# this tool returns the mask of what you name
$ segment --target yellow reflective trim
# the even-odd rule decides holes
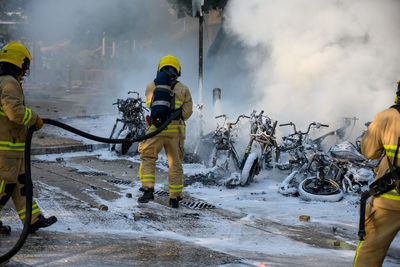
[[[0,115],[8,117],[7,116],[5,113],[3,108],[1,106],[0,108]]]
[[[161,132],[180,132],[180,129],[178,128],[182,127],[184,131],[186,131],[185,126],[186,125],[168,125],[168,127],[164,130]],[[149,130],[149,132],[153,132],[158,129],[153,125],[149,128],[148,132]]]
[[[171,189],[168,191],[173,192],[182,192],[182,189]]]
[[[25,115],[23,121],[22,121],[24,125],[28,124],[28,123],[30,120],[32,116],[32,114],[31,109],[27,108],[26,107]]]
[[[23,53],[16,51],[8,49],[2,49],[1,52],[4,53],[9,53],[17,56],[23,58],[25,58],[25,55]]]
[[[380,195],[380,196],[385,198],[394,200],[399,201],[400,201],[400,196],[395,189],[392,190],[386,193]]]
[[[395,153],[396,152],[391,152],[387,150],[386,151],[386,155],[390,157],[393,157],[394,159]],[[397,157],[398,158],[400,158],[400,152]]]
[[[175,108],[179,108],[184,104],[182,103],[184,102],[180,101],[175,100]]]
[[[2,191],[4,186],[5,180],[2,180],[0,186],[0,194]]]
[[[146,102],[147,107],[150,108],[151,106],[151,100],[150,100]]]
[[[39,208],[34,209],[36,210],[32,210],[32,215],[37,213],[41,211],[40,210]],[[24,214],[20,216],[21,221],[23,219],[25,219],[26,215]]]
[[[0,141],[0,150],[11,151],[24,151],[25,149],[25,143],[15,143],[4,141]]]
[[[397,145],[384,145],[384,148],[386,152],[386,155],[390,157],[394,157],[395,156],[396,148],[397,150]],[[397,157],[398,158],[400,158],[400,152]]]
[[[184,185],[169,185],[170,188],[183,188]]]
[[[0,144],[8,144],[12,146],[19,146],[23,145],[24,147],[25,143],[14,143],[6,141],[0,141]]]
[[[397,149],[397,145],[384,145],[384,148],[387,150],[396,150]]]
[[[363,239],[363,241],[359,241],[356,251],[356,253],[353,264],[354,267],[356,266],[356,263],[359,255],[359,251],[364,241]]]
[[[19,214],[26,212],[26,209],[21,209],[23,210],[18,211],[18,215]],[[33,205],[32,204],[32,209],[36,208],[37,206],[38,208],[38,204],[37,203]]]
[[[155,179],[140,179],[141,182],[155,182]]]
[[[183,127],[184,129],[185,127],[185,125],[168,125],[167,128],[168,129],[172,129],[179,128],[179,126]],[[153,124],[150,128],[152,128],[157,129]]]
[[[142,177],[155,177],[155,175],[153,174],[147,174],[145,175],[140,176]]]

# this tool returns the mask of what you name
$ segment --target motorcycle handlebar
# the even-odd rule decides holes
[[[243,115],[239,115],[235,123],[231,123],[231,125],[234,125],[238,123],[241,117],[242,118],[248,118],[249,120],[250,117],[246,115],[242,114]]]
[[[225,114],[221,115],[215,116],[215,119],[223,117],[226,118],[226,115]]]
[[[323,127],[329,127],[329,125],[318,123],[320,122],[313,122],[311,123],[310,123],[308,127],[307,132],[304,133],[307,134],[308,134],[312,126],[315,126],[316,128]]]
[[[289,123],[279,124],[280,128],[282,126],[289,126],[293,124],[292,122]]]

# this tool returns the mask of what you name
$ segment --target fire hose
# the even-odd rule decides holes
[[[36,126],[31,126],[28,130],[25,145],[25,150],[24,154],[25,160],[25,179],[26,201],[26,216],[24,226],[19,238],[13,247],[6,253],[0,256],[0,265],[7,262],[21,249],[25,242],[30,231],[30,229],[32,214],[33,186],[31,176],[31,162],[30,158],[31,154],[31,143],[33,134],[36,130]],[[132,143],[142,141],[150,138],[156,135],[166,128],[171,122],[181,116],[181,108],[172,113],[166,121],[158,128],[154,131],[145,135],[127,139],[110,139],[92,135],[60,122],[52,119],[43,119],[44,123],[58,127],[86,138],[92,140],[105,143]]]

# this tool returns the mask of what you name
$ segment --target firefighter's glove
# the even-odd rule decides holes
[[[43,120],[38,116],[37,115],[37,119],[35,124],[36,130],[40,130],[43,126]]]
[[[154,81],[156,86],[160,85],[164,85],[171,86],[171,79],[170,75],[166,72],[162,71],[164,72],[157,72],[157,75]]]

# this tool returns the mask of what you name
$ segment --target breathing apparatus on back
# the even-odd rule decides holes
[[[176,80],[181,74],[180,64],[177,58],[173,56],[169,55],[162,58],[159,63],[158,68],[157,75],[154,81],[156,88],[154,91],[153,96],[151,103],[151,109],[150,120],[153,125],[158,128],[164,123],[175,109],[175,97],[174,88],[178,81]]]

